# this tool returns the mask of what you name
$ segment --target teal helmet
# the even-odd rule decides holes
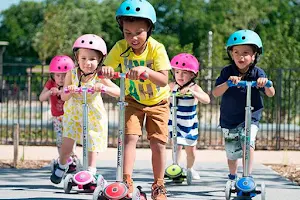
[[[261,54],[263,53],[263,47],[261,39],[257,33],[251,30],[239,30],[230,35],[230,36],[227,42],[226,47],[227,51],[229,51],[233,46],[240,45],[255,45],[257,48],[258,53]]]
[[[120,23],[119,20],[120,17],[127,17],[125,16],[131,17],[144,18],[150,20],[151,24],[152,22],[152,26],[155,24],[156,20],[156,14],[155,10],[151,4],[146,0],[125,0],[120,6],[116,12],[116,16],[118,23]]]

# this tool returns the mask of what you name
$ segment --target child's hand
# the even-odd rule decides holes
[[[257,86],[258,88],[262,88],[265,87],[265,86],[268,81],[268,79],[263,77],[261,77],[257,79]]]
[[[239,81],[241,81],[241,77],[235,76],[230,76],[228,80],[231,80],[233,84],[238,84]]]
[[[76,89],[79,88],[75,85],[70,85],[68,86],[67,87],[68,90],[71,94],[76,93]]]
[[[105,91],[106,86],[103,84],[98,82],[98,83],[95,84],[92,88],[93,88],[95,92],[103,92],[104,89]]]
[[[100,74],[101,75],[109,79],[112,79],[114,76],[114,69],[111,67],[107,66],[103,66],[103,68],[102,66],[99,72]]]
[[[142,73],[143,75],[144,71],[145,73],[147,68],[143,66],[137,66],[139,67],[135,67],[131,69],[128,73],[128,78],[134,80],[139,80]]]
[[[184,87],[181,91],[180,89],[180,93],[183,95],[187,94],[190,90],[190,87]]]
[[[55,87],[52,87],[50,90],[50,94],[53,95],[58,95],[59,93],[59,89]]]

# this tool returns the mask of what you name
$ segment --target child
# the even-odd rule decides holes
[[[177,97],[177,132],[178,156],[177,158],[179,163],[182,148],[184,146],[187,156],[187,179],[188,181],[193,179],[197,180],[201,178],[198,173],[192,168],[195,160],[196,146],[198,138],[198,122],[197,109],[198,101],[202,103],[206,104],[210,103],[210,98],[208,94],[204,92],[200,86],[195,83],[195,78],[197,77],[199,69],[199,64],[197,60],[192,54],[182,53],[177,55],[171,60],[171,64],[173,69],[173,75],[176,81],[169,84],[171,92],[179,92],[184,95],[188,93],[192,93],[192,97]],[[169,123],[169,130],[172,136],[172,118],[170,118]]]
[[[88,150],[88,171],[95,176],[96,172],[96,152],[105,151],[107,147],[108,122],[106,111],[104,107],[100,91],[104,91],[109,95],[116,97],[120,94],[120,88],[108,79],[100,79],[97,77],[97,73],[102,64],[107,52],[106,45],[102,38],[96,35],[91,34],[87,34],[79,37],[74,43],[73,48],[74,56],[78,66],[67,73],[64,85],[70,92],[61,94],[62,100],[66,101],[64,105],[65,114],[63,120],[63,124],[64,128],[63,133],[63,140],[60,157],[54,171],[51,176],[51,181],[56,184],[60,183],[64,174],[67,169],[67,159],[71,153],[74,142],[82,139],[82,94],[75,93],[75,88],[83,86],[92,88],[96,91],[92,94],[88,93],[87,102],[89,107],[88,120],[89,133]]]
[[[229,173],[228,178],[231,180],[236,180],[237,176],[237,168],[238,164],[237,159],[242,158],[243,154],[245,136],[244,132],[246,96],[246,88],[240,87],[228,87],[227,80],[231,80],[236,85],[240,80],[253,81],[257,81],[257,88],[252,88],[251,105],[253,107],[251,127],[250,160],[249,172],[251,175],[252,169],[256,135],[259,129],[258,126],[263,107],[263,104],[260,92],[264,92],[269,97],[274,96],[276,90],[272,87],[269,88],[265,87],[268,80],[264,71],[260,68],[256,66],[259,57],[263,52],[262,42],[258,34],[250,30],[241,30],[233,33],[229,38],[226,46],[228,54],[232,62],[232,64],[223,68],[220,75],[216,81],[216,86],[212,93],[216,97],[222,96],[220,112],[220,124],[225,140],[225,148],[228,161]]]
[[[51,61],[49,66],[50,78],[46,83],[39,97],[39,101],[45,101],[50,98],[51,107],[51,111],[53,118],[53,123],[54,131],[56,134],[56,143],[58,150],[60,156],[60,150],[62,142],[62,130],[63,132],[62,120],[64,112],[63,109],[64,102],[61,98],[62,89],[64,82],[66,74],[69,70],[73,69],[75,65],[73,61],[70,57],[63,55],[56,55]],[[70,162],[69,168],[69,172],[76,171],[76,167],[75,162]],[[72,153],[75,160],[75,154],[74,156],[75,148],[76,144],[74,144],[74,148]]]
[[[125,137],[123,178],[129,189],[129,197],[132,197],[133,187],[133,183],[132,176],[136,152],[136,145],[139,138],[142,134],[142,128],[145,116],[146,118],[146,129],[152,152],[152,165],[154,177],[154,182],[152,185],[152,199],[161,200],[167,199],[164,183],[164,175],[166,152],[165,148],[168,137],[169,104],[168,99],[169,95],[168,76],[168,72],[171,68],[167,53],[163,45],[150,37],[156,21],[156,14],[152,5],[147,0],[126,0],[121,4],[116,13],[117,22],[124,35],[124,39],[117,42],[110,52],[105,62],[106,67],[102,68],[102,74],[112,79],[115,69],[120,65],[123,72],[128,72],[128,78],[126,81],[126,101],[129,105],[126,107],[125,126]],[[146,72],[148,75],[148,79],[144,81],[139,80],[139,76]]]

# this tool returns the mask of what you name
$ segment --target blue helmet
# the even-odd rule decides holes
[[[116,12],[116,17],[118,21],[119,22],[118,18],[124,16],[132,17],[143,18],[147,19],[151,21],[152,25],[154,25],[156,21],[156,14],[155,10],[151,4],[146,0],[125,0],[120,6]]]
[[[246,45],[246,44],[250,45],[254,45],[257,47],[259,55],[263,53],[263,47],[261,39],[257,33],[251,30],[239,30],[230,35],[230,36],[227,42],[226,47],[227,51],[232,47],[238,45]]]

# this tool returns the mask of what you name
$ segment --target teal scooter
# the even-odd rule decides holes
[[[244,164],[243,169],[243,176],[234,182],[234,187],[232,187],[232,181],[230,180],[227,181],[225,189],[225,196],[226,200],[230,200],[232,193],[236,193],[237,197],[236,199],[250,200],[254,197],[259,194],[261,195],[261,200],[266,200],[266,189],[264,183],[258,184],[254,181],[253,177],[249,176],[250,149],[251,127],[251,118],[252,114],[251,99],[251,88],[257,86],[257,81],[241,81],[237,84],[233,84],[232,81],[227,81],[228,87],[246,87],[247,93],[246,99],[245,116],[245,133],[246,139],[244,144],[245,146],[245,150],[243,153]],[[268,81],[265,87],[272,87],[272,82]]]

